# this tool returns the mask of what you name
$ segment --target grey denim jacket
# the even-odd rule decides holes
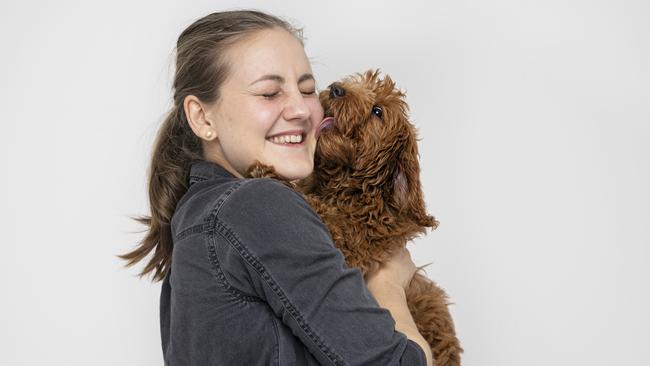
[[[160,300],[160,320],[162,344],[165,365],[408,365],[427,365],[422,347],[394,328],[395,323],[388,310],[381,308],[366,286],[360,269],[348,267],[341,252],[335,247],[326,227],[318,215],[298,193],[271,178],[243,179],[235,177],[222,167],[211,162],[199,161],[192,164],[190,172],[190,187],[178,203],[170,225],[174,244],[171,266],[163,281]]]

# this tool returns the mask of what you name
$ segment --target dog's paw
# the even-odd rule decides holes
[[[256,161],[247,169],[246,176],[248,178],[269,178],[277,180],[282,183],[295,190],[295,185],[289,180],[285,178],[276,172],[273,166],[266,165],[259,162],[260,161]]]
[[[259,162],[260,161],[255,161],[247,170],[247,178],[277,178],[278,176],[273,166],[266,165]]]

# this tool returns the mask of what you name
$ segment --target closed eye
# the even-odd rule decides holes
[[[273,93],[269,93],[261,94],[264,98],[268,99],[272,99],[277,96],[280,92],[277,92]],[[314,91],[302,92],[303,95],[314,95],[316,94],[316,90],[312,90]]]
[[[272,99],[273,98],[279,94],[279,92],[275,92],[275,93],[266,94],[262,94],[263,97],[268,99]]]

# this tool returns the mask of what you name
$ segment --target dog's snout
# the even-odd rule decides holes
[[[345,89],[340,85],[336,83],[332,83],[329,87],[330,91],[330,99],[334,99],[342,97],[345,95]]]

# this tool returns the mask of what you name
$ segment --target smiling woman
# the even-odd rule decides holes
[[[149,193],[152,215],[136,219],[150,228],[146,236],[135,250],[120,256],[131,266],[154,252],[141,274],[154,273],[154,280],[163,280],[160,302],[160,324],[165,365],[361,365],[431,365],[431,353],[397,330],[390,311],[380,307],[366,286],[360,270],[348,267],[319,216],[299,194],[276,180],[243,178],[255,161],[274,166],[279,174],[290,179],[303,179],[313,171],[317,132],[324,116],[316,91],[316,82],[302,44],[301,31],[277,17],[256,11],[232,11],[209,14],[193,23],[178,36],[173,109],[161,127],[156,140],[149,173]],[[386,278],[411,278],[416,269],[410,257],[402,255],[389,267]],[[395,297],[397,313],[409,315],[402,289],[382,297]]]
[[[194,95],[187,96],[184,101],[184,108],[187,112],[189,125],[198,136],[203,136],[209,131],[213,132],[203,146],[206,160],[214,161],[236,176],[242,178],[247,169],[256,160],[276,167],[279,173],[290,179],[305,178],[313,169],[313,159],[315,148],[315,129],[323,118],[323,111],[316,94],[315,83],[310,64],[299,39],[283,28],[275,27],[261,31],[257,31],[241,39],[229,48],[225,58],[231,70],[221,87],[221,97],[213,104],[204,103]]]

